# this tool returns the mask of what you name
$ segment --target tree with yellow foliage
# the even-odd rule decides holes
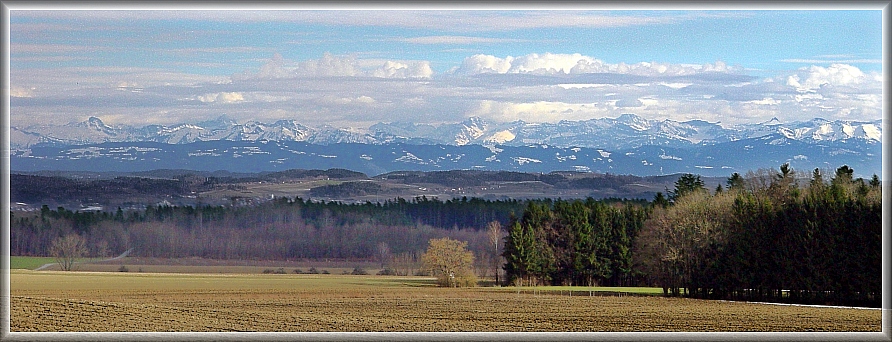
[[[456,287],[475,286],[477,281],[473,271],[474,254],[467,249],[467,242],[454,240],[447,237],[445,238],[429,240],[429,246],[426,252],[421,257],[424,268],[437,277],[437,281],[440,286]]]

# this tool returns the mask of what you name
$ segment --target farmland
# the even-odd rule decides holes
[[[56,262],[56,258],[52,257],[30,257],[14,256],[10,256],[10,269],[34,269],[39,267],[45,264],[52,263]]]
[[[490,287],[453,289],[435,287],[433,278],[417,277],[284,274],[206,274],[111,272],[70,272],[11,270],[11,331],[213,331],[341,331],[348,332],[371,331],[596,331],[611,332],[634,331],[656,332],[663,331],[881,331],[881,310],[784,306],[652,296],[589,296],[578,290],[570,297],[565,288],[542,287],[537,291]]]

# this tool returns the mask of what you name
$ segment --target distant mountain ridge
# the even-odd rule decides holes
[[[521,146],[499,145],[443,145],[394,143],[378,144],[352,143],[314,144],[298,141],[240,141],[218,140],[178,144],[151,142],[111,142],[96,144],[63,146],[35,145],[27,149],[13,150],[10,159],[11,171],[57,170],[62,171],[103,171],[132,172],[164,168],[209,171],[251,172],[280,171],[299,168],[308,169],[340,168],[375,175],[396,171],[476,170],[531,172],[573,171],[646,176],[691,173],[707,176],[727,176],[734,172],[743,173],[761,168],[775,168],[787,162],[796,170],[807,171],[817,168],[834,169],[844,164],[853,167],[857,176],[868,177],[872,174],[881,174],[881,145],[863,140],[828,141],[818,144],[797,140],[779,133],[759,137],[685,148],[649,145],[619,150],[573,147],[558,147],[540,144]]]
[[[162,168],[177,168],[212,171],[250,172],[277,171],[296,168],[313,169],[342,168],[374,175],[393,171],[478,170],[533,172],[576,171],[646,176],[679,173],[694,173],[706,176],[726,176],[734,172],[742,173],[760,168],[775,168],[788,161],[797,170],[825,169],[848,165],[861,175],[881,174],[881,120],[870,122],[831,121],[821,119],[785,124],[775,119],[766,122],[725,128],[718,124],[701,121],[648,120],[632,114],[625,114],[620,117],[552,123],[491,123],[476,117],[457,123],[437,126],[404,122],[374,124],[365,132],[329,127],[312,128],[291,120],[280,120],[270,124],[254,121],[240,124],[223,116],[215,120],[172,126],[150,125],[136,128],[124,125],[109,126],[96,117],[83,122],[54,126],[11,127],[11,169],[22,171],[56,170],[85,171],[138,171]]]
[[[185,144],[203,141],[295,141],[323,145],[343,143],[378,144],[403,143],[423,145],[443,144],[460,146],[469,144],[519,146],[541,144],[564,148],[579,147],[619,150],[648,146],[686,148],[723,143],[780,133],[787,138],[811,144],[846,141],[860,141],[870,144],[881,143],[882,131],[881,120],[867,122],[815,119],[809,121],[784,124],[775,119],[762,123],[738,125],[726,129],[717,123],[695,120],[681,122],[670,120],[649,120],[633,114],[624,114],[616,118],[604,118],[581,121],[561,121],[557,123],[529,123],[521,121],[506,123],[491,123],[479,117],[472,117],[458,123],[435,125],[401,122],[376,124],[362,131],[330,127],[309,127],[292,120],[280,120],[270,123],[251,121],[240,124],[222,115],[218,119],[192,124],[181,124],[172,126],[150,125],[139,127],[124,125],[108,126],[100,118],[92,117],[83,122],[60,125],[34,125],[26,127],[11,127],[10,145],[13,150],[29,148],[35,144],[68,145],[79,145],[109,142],[157,142],[169,144]]]

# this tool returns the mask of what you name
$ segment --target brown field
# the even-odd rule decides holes
[[[11,274],[11,332],[34,331],[174,331],[178,332],[263,331],[301,332],[306,331],[418,331],[423,332],[456,331],[577,331],[606,332],[637,331],[650,332],[673,331],[799,331],[881,332],[881,310],[784,306],[672,298],[627,296],[620,297],[567,295],[515,292],[514,288],[483,287],[460,289],[436,288],[432,278],[334,275],[124,273],[116,272],[65,272],[13,270]]]
[[[261,274],[265,270],[281,270],[290,274],[297,270],[306,273],[311,268],[316,268],[318,272],[327,271],[331,274],[342,274],[351,272],[357,267],[364,269],[370,274],[374,274],[382,270],[380,263],[370,261],[328,260],[283,261],[279,260],[222,260],[198,258],[161,258],[139,257],[126,257],[121,259],[108,261],[96,261],[84,263],[76,263],[72,269],[76,271],[101,272],[118,272],[123,265],[128,272],[163,273],[197,273],[236,274]],[[58,271],[62,269],[57,265],[53,265],[43,270],[52,271]]]

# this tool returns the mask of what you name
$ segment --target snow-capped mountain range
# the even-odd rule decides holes
[[[221,140],[238,141],[296,141],[322,145],[342,143],[382,144],[393,143],[461,145],[476,144],[487,146],[495,145],[520,146],[541,144],[558,147],[582,147],[618,150],[649,146],[687,148],[780,134],[789,139],[810,143],[849,141],[859,141],[871,144],[882,142],[881,119],[872,122],[830,121],[818,118],[804,122],[782,123],[775,119],[763,123],[739,125],[727,128],[719,124],[696,120],[680,122],[671,120],[648,120],[633,114],[625,114],[615,118],[605,118],[582,121],[563,121],[556,123],[529,123],[521,121],[506,123],[490,123],[479,117],[472,117],[462,122],[437,126],[411,123],[379,123],[361,131],[330,127],[309,127],[292,120],[281,120],[271,123],[252,121],[240,124],[224,116],[211,121],[171,126],[151,125],[140,127],[121,125],[110,126],[94,116],[83,122],[60,125],[36,125],[25,127],[11,127],[10,145],[13,150],[26,149],[38,143],[57,145],[79,145],[109,142],[156,142],[176,144]]]
[[[329,127],[311,128],[289,120],[280,120],[270,124],[253,121],[241,124],[225,118],[193,124],[136,127],[107,125],[97,118],[78,123],[56,126],[12,127],[10,165],[13,171],[63,170],[74,171],[143,171],[164,168],[215,171],[252,172],[309,169],[343,168],[374,175],[395,171],[420,171],[466,169],[532,172],[575,171],[637,175],[641,176],[692,173],[708,176],[727,176],[734,172],[744,173],[762,168],[776,168],[785,162],[801,172],[819,168],[830,171],[843,165],[852,166],[857,176],[869,177],[882,171],[881,121],[867,122],[830,121],[820,119],[786,124],[776,120],[727,128],[703,121],[657,121],[626,114],[614,119],[599,119],[553,123],[489,123],[479,118],[471,118],[463,122],[438,126],[410,123],[378,123],[363,132]]]

